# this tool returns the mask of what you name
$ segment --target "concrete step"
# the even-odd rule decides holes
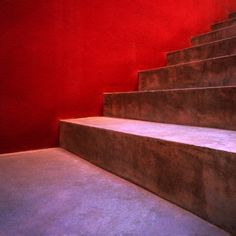
[[[211,28],[212,30],[216,30],[227,27],[231,26],[235,24],[236,24],[236,17],[233,17],[224,21],[220,22],[217,23],[212,25]]]
[[[236,85],[236,54],[232,55],[214,58],[193,62],[175,65],[154,69],[139,72],[139,90],[143,91],[148,90],[180,88],[199,87],[219,86],[232,85]]]
[[[189,212],[143,189],[93,165],[79,157],[60,148],[49,148],[40,150],[0,155],[0,222],[0,236],[58,236],[62,235],[73,236],[123,236],[127,235],[134,236],[172,236],[200,236],[204,235],[211,236],[230,236],[226,232]]]
[[[213,42],[196,46],[180,50],[169,52],[167,54],[167,65],[174,65],[176,64],[189,62],[207,59],[215,57],[219,57],[234,54],[236,54],[236,37],[232,37],[230,38],[229,38]]]
[[[232,130],[236,130],[236,86],[231,86],[227,87],[214,87],[204,88],[184,89],[164,90],[140,92],[116,93],[108,93],[104,95],[104,116],[143,120],[155,122],[166,123],[207,127],[218,128]]]
[[[221,227],[230,232],[236,233],[235,216],[236,212],[235,197],[236,174],[235,170],[236,166],[236,132],[214,129],[172,125],[122,119],[118,119],[102,117],[94,117],[61,121],[60,128],[60,145],[64,148],[107,170],[112,172],[137,184],[176,204]]]
[[[232,25],[234,26],[227,27],[217,30],[213,31],[200,35],[194,36],[191,40],[191,42],[193,46],[203,44],[208,43],[219,40],[236,36],[236,25]]]
[[[229,18],[233,18],[236,17],[236,12],[233,12],[229,14]]]

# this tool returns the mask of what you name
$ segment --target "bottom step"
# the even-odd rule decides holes
[[[157,194],[162,197],[171,201],[213,223],[222,227],[231,233],[236,233],[236,226],[235,221],[236,209],[235,198],[236,174],[235,170],[236,164],[236,132],[217,129],[204,128],[164,124],[133,120],[102,117],[92,117],[90,118],[85,118],[61,121],[60,140],[60,145],[64,148],[72,152],[80,155],[84,158],[97,165],[129,180]]]
[[[70,236],[75,235],[98,236],[114,235],[147,236],[229,236],[229,234],[194,215],[122,179],[94,166],[72,154],[58,148],[49,149],[26,152],[16,153],[0,156],[0,236],[16,236],[35,236],[39,235],[48,236],[66,235]]]

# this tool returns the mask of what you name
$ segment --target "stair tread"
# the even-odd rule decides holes
[[[214,30],[210,31],[200,34],[197,35],[192,37],[191,40],[191,42],[195,45],[201,45],[206,43],[207,42],[212,42],[216,41],[220,39],[231,37],[236,35],[235,29],[236,27],[236,25],[231,25],[233,26],[230,26]],[[214,39],[204,40],[200,42],[193,42],[197,39],[203,37],[205,37],[216,34],[218,33],[218,34],[223,32],[226,33],[224,32],[229,31],[231,32],[229,36],[228,34],[228,37],[219,36]]]
[[[161,67],[153,68],[142,70],[139,71],[139,73],[145,72],[149,72],[150,70],[150,72],[158,70],[165,69],[173,68],[187,65],[193,65],[198,63],[202,63],[210,61],[218,60],[226,58],[236,57],[236,54],[232,54],[230,55],[226,55],[218,57],[208,58],[206,59],[193,61],[181,63],[173,65],[169,65]]]
[[[170,65],[163,67],[156,68],[152,68],[145,70],[139,71],[139,90],[167,89],[173,88],[198,87],[221,86],[232,86],[236,84],[236,69],[235,71],[236,53],[228,55],[216,57],[193,61],[181,63],[174,65]]]
[[[212,45],[223,42],[234,39],[236,39],[236,36],[232,36],[232,37],[222,39],[214,41],[201,44],[197,45],[194,45],[186,48],[170,51],[166,53],[168,54],[172,54],[177,53],[183,51],[188,51],[188,50],[200,48],[205,46]]]
[[[190,125],[192,126],[225,129],[230,130],[236,130],[236,108],[235,104],[236,100],[236,85],[230,86],[208,87],[211,85],[199,87],[180,88],[161,90],[145,90],[137,92],[115,93],[105,94],[104,100],[103,116],[142,120],[161,123],[167,123],[183,125]]]
[[[214,33],[214,32],[223,31],[226,29],[230,28],[234,28],[236,26],[234,25],[226,27],[223,28],[210,31],[204,32],[206,33],[202,33],[192,37],[193,38],[206,35]]]
[[[236,17],[231,17],[233,18],[230,18],[226,20],[220,21],[212,25],[211,27],[213,30],[217,29],[221,29],[232,25],[235,24],[236,24]]]
[[[110,130],[118,132],[127,133],[140,136],[153,138],[173,142],[177,142],[186,144],[196,146],[218,150],[234,153],[236,153],[236,132],[234,131],[220,129],[189,126],[159,123],[144,121],[127,119],[104,117],[89,117],[85,118],[73,119],[62,120],[62,122],[67,122],[79,125],[92,127],[101,129]]]

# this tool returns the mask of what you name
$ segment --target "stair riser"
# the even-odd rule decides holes
[[[186,145],[127,134],[62,122],[61,125],[60,142],[62,147],[85,158],[87,160],[101,167],[133,182],[187,209],[211,222],[220,226],[231,232],[235,231],[234,217],[235,211],[233,192],[236,177],[234,167],[236,158],[230,153]]]
[[[213,30],[217,30],[222,28],[231,26],[235,24],[236,24],[236,18],[232,18],[228,20],[223,22],[217,23],[211,26],[212,31]]]
[[[203,87],[215,86],[236,85],[236,55],[233,56],[225,57],[214,59],[210,59],[205,61],[193,62],[189,64],[178,65],[159,69],[155,70],[145,71],[139,73],[139,91],[150,90],[165,89],[180,88]]]
[[[183,50],[170,53],[167,54],[167,65],[173,65],[181,63],[191,62],[194,61],[207,59],[215,57],[225,56],[227,55],[236,54],[236,37],[230,39],[217,42],[197,47],[195,47]]]
[[[207,43],[208,43],[219,40],[236,36],[236,25],[235,25],[231,27],[230,27],[215,31],[211,32],[210,33],[198,36],[192,38],[191,42],[193,46],[202,44]]]
[[[162,91],[132,93],[110,94],[106,94],[104,97],[104,116],[123,118],[136,119],[156,122],[165,123],[169,123],[195,126],[221,128],[222,129],[236,130],[236,87],[232,88],[205,89],[197,90],[184,90]]]

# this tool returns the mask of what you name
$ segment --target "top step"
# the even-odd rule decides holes
[[[227,27],[231,26],[235,24],[236,24],[236,17],[232,18],[231,18],[227,20],[220,22],[217,23],[212,25],[211,28],[212,30],[216,30]]]
[[[236,12],[233,12],[229,14],[229,18],[233,18],[236,17]]]
[[[191,44],[194,46],[203,44],[213,42],[215,41],[224,39],[236,36],[236,24],[229,27],[227,27],[217,30],[213,31],[203,34],[195,36],[191,39]]]

